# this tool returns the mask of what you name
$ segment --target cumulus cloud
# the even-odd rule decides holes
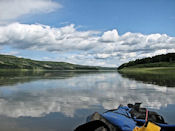
[[[117,41],[118,37],[119,37],[118,32],[115,28],[114,30],[105,32],[104,33],[101,38],[102,41],[105,42],[113,42]]]
[[[72,58],[69,62],[80,64],[88,64],[93,63],[93,65],[108,66],[108,65],[113,66],[119,65],[124,62],[125,62],[139,58],[156,55],[164,53],[173,52],[175,51],[175,37],[171,37],[165,34],[152,34],[146,35],[139,33],[134,33],[128,32],[122,35],[119,35],[116,29],[110,31],[101,32],[94,30],[81,31],[76,28],[74,24],[71,24],[63,27],[57,28],[53,28],[49,26],[37,24],[32,24],[30,25],[26,24],[14,23],[4,26],[0,26],[0,45],[2,46],[7,45],[13,48],[20,49],[40,50],[45,51],[57,53],[63,53],[63,57],[67,57],[70,52]]]
[[[16,48],[23,49],[35,49],[53,51],[58,51],[79,50],[87,50],[93,48],[97,42],[97,37],[92,35],[94,35],[98,33],[97,31],[90,31],[80,32],[76,30],[73,24],[64,27],[58,28],[51,28],[50,26],[38,25],[28,25],[16,23],[5,26],[0,27],[0,44],[3,45],[9,45]]]
[[[62,6],[58,3],[51,0],[0,0],[0,22],[4,22],[15,19],[21,16],[32,13],[46,13],[54,11],[56,9],[61,7]]]

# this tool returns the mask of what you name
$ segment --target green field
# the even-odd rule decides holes
[[[149,67],[145,68],[144,66],[144,68],[134,67],[128,67],[124,68],[120,70],[119,71],[119,72],[128,73],[132,73],[147,74],[172,74],[173,75],[174,74],[175,76],[175,67]]]

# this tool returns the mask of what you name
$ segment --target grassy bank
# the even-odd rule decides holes
[[[158,55],[151,57],[149,57],[141,59],[137,59],[134,61],[130,61],[127,63],[125,63],[119,66],[118,69],[122,69],[128,67],[142,67],[140,68],[147,67],[170,67],[174,66],[175,68],[175,53],[169,53],[167,54]]]
[[[126,78],[128,78],[134,80],[140,81],[144,83],[152,84],[162,86],[171,87],[175,87],[175,67],[158,67],[142,68],[135,68],[131,67],[133,68],[126,67],[128,68],[124,68],[120,70],[118,70],[121,75]]]
[[[144,68],[134,67],[129,67],[121,69],[120,68],[119,72],[128,73],[135,73],[133,74],[137,73],[142,74],[140,73],[145,74],[174,74],[175,76],[175,67],[149,67],[145,68],[144,66]]]
[[[136,59],[138,60],[128,62],[123,64],[118,67],[118,71],[123,77],[128,78],[134,80],[140,81],[144,83],[148,83],[158,85],[160,86],[175,87],[175,53],[167,53],[169,54],[164,54],[151,57],[149,57],[141,59]]]

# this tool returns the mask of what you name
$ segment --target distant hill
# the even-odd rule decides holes
[[[60,62],[44,61],[39,61],[23,58],[19,58],[15,56],[7,55],[0,55],[0,69],[20,69],[37,70],[113,70],[116,68],[111,68],[95,66],[88,66],[72,64],[64,62]]]
[[[154,67],[175,67],[175,53],[169,53],[167,54],[158,55],[151,57],[144,58],[142,59],[138,59],[134,61],[131,61],[127,63],[125,63],[118,67],[118,70],[129,67],[138,68]]]

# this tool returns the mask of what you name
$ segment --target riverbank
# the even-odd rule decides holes
[[[156,67],[144,68],[140,68],[126,67],[128,68],[124,68],[117,71],[124,77],[127,78],[134,80],[140,81],[145,83],[158,85],[160,86],[175,87],[175,67]]]
[[[174,74],[175,76],[175,67],[146,67],[142,68],[134,67],[128,67],[118,70],[119,72],[126,73],[130,73],[137,74],[135,73],[139,74],[137,73],[142,74]]]

